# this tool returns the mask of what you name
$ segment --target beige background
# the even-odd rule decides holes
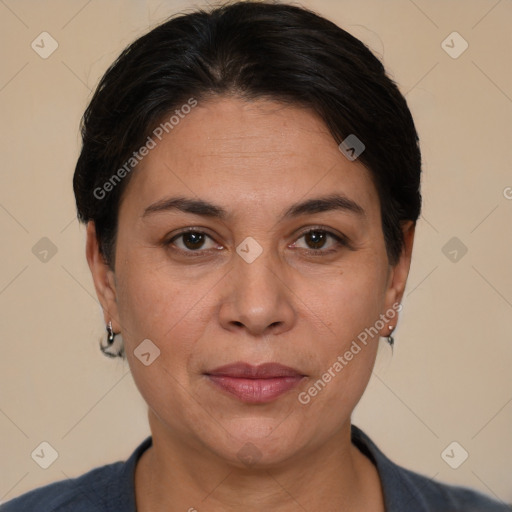
[[[408,99],[422,142],[424,211],[418,226],[412,267],[393,358],[384,349],[368,389],[355,414],[354,422],[365,430],[393,460],[434,479],[467,485],[512,502],[512,229],[512,89],[512,4],[509,0],[435,1],[417,0],[367,1],[303,0],[305,4],[352,32],[378,53]],[[0,371],[0,502],[43,484],[78,475],[98,465],[126,458],[148,433],[145,405],[133,383],[126,362],[104,358],[96,347],[104,328],[84,255],[84,229],[77,224],[71,182],[79,147],[78,121],[101,74],[127,44],[169,15],[198,3],[186,1],[0,1],[1,56],[0,85],[1,128],[0,221],[2,240],[0,280],[1,344]],[[46,471],[32,461],[31,452],[43,441],[50,442],[60,456]],[[469,457],[456,471],[447,465],[440,454],[454,440],[468,451]],[[30,46],[42,31],[48,31],[60,46],[48,59],[42,59]],[[455,60],[446,53],[440,43],[455,30],[470,44],[467,50]],[[42,237],[50,238],[58,252],[43,263],[31,250]],[[444,254],[443,247],[454,236],[467,247],[467,253],[455,263]]]

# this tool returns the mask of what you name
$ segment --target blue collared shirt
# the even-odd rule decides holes
[[[142,442],[125,462],[117,462],[94,469],[79,477],[53,483],[26,493],[0,506],[0,512],[136,512],[134,480],[136,464],[143,452],[151,446],[153,438],[149,437]],[[386,512],[512,512],[512,506],[493,500],[478,492],[462,487],[452,486],[436,482],[426,477],[398,466],[385,456],[364,432],[352,425],[352,443],[376,465],[383,488]]]

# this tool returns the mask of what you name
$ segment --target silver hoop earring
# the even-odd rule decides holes
[[[106,327],[107,335],[107,343],[110,347],[111,346],[113,345],[116,334],[113,332],[111,320],[108,324]]]
[[[115,333],[113,330],[111,321],[109,321],[106,327],[107,337],[105,345],[100,340],[100,348],[103,354],[111,358],[120,357],[124,357],[124,346],[122,338],[119,333]],[[118,339],[115,338],[118,337]]]
[[[387,341],[393,351],[394,345],[394,339],[392,335],[393,330],[393,326],[389,326],[389,327],[391,330],[391,331],[387,337]]]

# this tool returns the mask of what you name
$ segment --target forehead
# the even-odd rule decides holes
[[[227,209],[246,209],[251,205],[257,203],[266,207],[295,203],[299,198],[328,194],[338,191],[357,200],[370,215],[378,205],[378,196],[368,170],[357,161],[349,161],[340,151],[335,141],[325,125],[312,111],[267,100],[260,100],[249,102],[236,98],[219,98],[199,104],[187,114],[182,116],[177,124],[159,140],[153,137],[156,144],[136,167],[124,195],[122,207],[143,211],[149,203],[170,194],[179,194],[224,203]]]

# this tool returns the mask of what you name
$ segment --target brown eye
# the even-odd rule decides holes
[[[345,246],[349,247],[349,244],[343,235],[339,235],[323,229],[310,229],[310,230],[302,234],[293,245],[294,247],[308,251],[311,254],[315,254],[322,255],[334,252]]]
[[[310,231],[304,235],[305,240],[308,246],[313,249],[319,249],[323,247],[325,243],[328,238],[328,234],[326,232],[318,231]]]
[[[191,233],[186,233],[182,235],[183,245],[184,243],[185,247],[191,250],[200,249],[204,243],[205,239],[205,235],[202,233],[189,232]]]
[[[183,252],[200,252],[200,250],[206,250],[214,248],[219,248],[210,236],[203,232],[193,230],[189,230],[181,233],[171,238],[165,245],[169,246],[173,246]]]

